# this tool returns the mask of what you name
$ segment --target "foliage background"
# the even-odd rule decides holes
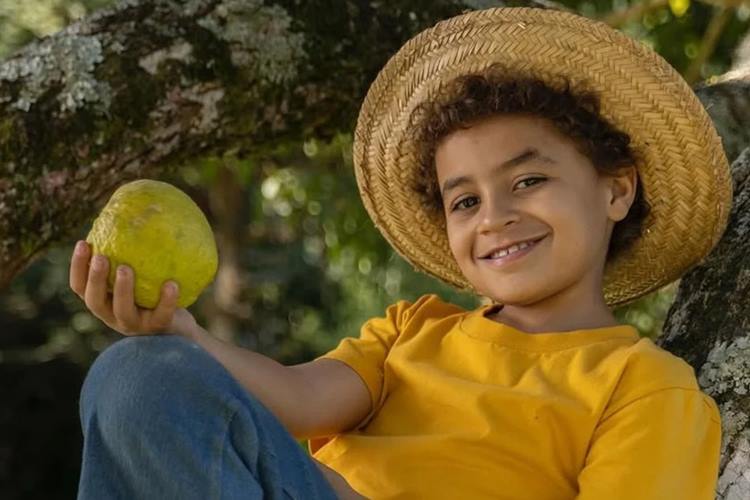
[[[427,276],[414,271],[389,246],[372,225],[358,197],[351,161],[351,131],[343,131],[328,142],[315,137],[302,137],[270,151],[263,147],[251,158],[237,158],[230,152],[221,157],[201,159],[161,178],[191,194],[213,224],[218,223],[220,208],[216,201],[227,181],[241,194],[235,209],[242,245],[237,256],[241,286],[228,339],[287,364],[302,363],[334,347],[343,336],[356,336],[365,319],[382,315],[388,305],[400,299],[413,299],[430,292],[468,308],[478,305],[476,298],[458,293]],[[68,268],[74,240],[62,242],[22,273],[0,297],[0,498],[72,498],[76,492],[82,439],[78,421],[78,395],[85,371],[99,352],[121,337],[92,316],[68,287]],[[624,0],[562,1],[584,16],[602,18],[655,49],[692,83],[724,73],[731,65],[733,52],[747,30],[750,8],[744,5],[726,10],[719,4],[684,0],[637,2]],[[114,3],[110,0],[0,0],[0,61],[34,39],[50,35],[76,19]],[[618,320],[635,325],[643,336],[657,337],[678,282],[614,312]],[[204,326],[215,309],[213,284],[190,310]],[[91,227],[81,227],[78,239],[83,239]],[[483,7],[496,3],[475,1]],[[718,29],[718,37],[706,35]]]

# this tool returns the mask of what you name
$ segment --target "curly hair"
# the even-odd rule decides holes
[[[601,116],[598,94],[588,91],[573,92],[569,81],[561,76],[562,85],[555,87],[535,78],[523,76],[510,77],[500,64],[495,64],[483,71],[460,76],[446,85],[443,92],[435,99],[421,103],[411,117],[412,130],[416,130],[418,171],[411,187],[432,214],[444,216],[442,198],[440,193],[434,161],[436,148],[442,139],[459,128],[465,129],[485,118],[501,114],[530,114],[548,119],[560,131],[570,138],[579,151],[587,157],[602,175],[612,175],[624,167],[636,164],[640,156],[630,145],[629,135],[617,129]],[[636,241],[642,233],[644,221],[652,208],[644,196],[641,182],[638,177],[635,198],[626,217],[614,225],[606,260],[610,261]]]

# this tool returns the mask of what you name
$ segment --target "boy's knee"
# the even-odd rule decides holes
[[[200,393],[199,383],[217,369],[217,362],[198,345],[184,338],[173,335],[130,336],[121,339],[104,350],[96,359],[88,371],[81,390],[80,401],[81,422],[83,426],[96,414],[98,422],[111,422],[124,421],[131,426],[142,420],[147,420],[155,414],[163,414],[176,405],[186,405],[197,388]]]

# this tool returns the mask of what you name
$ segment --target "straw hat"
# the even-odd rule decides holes
[[[443,215],[434,215],[417,203],[411,187],[417,171],[414,132],[407,125],[415,108],[421,101],[434,98],[441,87],[458,75],[481,70],[499,62],[521,75],[552,81],[559,74],[570,80],[571,87],[593,90],[600,94],[601,116],[631,137],[631,147],[639,151],[642,162],[637,165],[645,197],[653,209],[645,221],[643,237],[604,267],[604,299],[610,307],[627,303],[675,280],[706,257],[719,240],[727,224],[732,201],[731,173],[720,139],[709,116],[687,83],[665,60],[648,47],[601,22],[562,11],[535,8],[515,7],[474,11],[440,22],[412,38],[388,61],[371,86],[361,108],[355,132],[354,159],[356,178],[363,202],[374,223],[388,241],[414,267],[462,290],[477,293],[461,272],[449,248]]]

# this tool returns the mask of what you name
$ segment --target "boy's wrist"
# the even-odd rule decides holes
[[[172,320],[167,331],[172,334],[184,337],[196,341],[195,337],[200,334],[196,330],[201,328],[191,313],[186,308],[180,308],[175,311]]]
[[[198,324],[193,322],[193,324],[181,326],[180,328],[176,328],[173,333],[177,335],[197,343],[208,333]]]

